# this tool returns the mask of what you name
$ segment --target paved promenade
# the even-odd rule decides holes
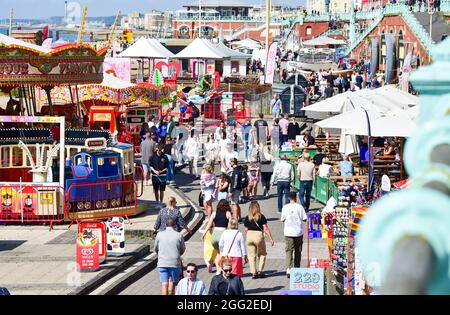
[[[129,237],[126,238],[126,254],[121,257],[109,257],[106,263],[100,265],[100,270],[96,272],[82,273],[76,271],[76,248],[77,224],[72,225],[68,230],[68,224],[55,225],[51,232],[48,225],[0,225],[0,286],[7,287],[12,294],[76,294],[86,285],[107,276],[109,272],[115,269],[127,266],[129,261],[137,257],[141,257],[149,252],[150,241],[141,235],[153,229],[157,214],[161,206],[152,201],[154,197],[151,187],[147,187],[139,202],[145,208],[145,212],[127,222],[125,228]],[[176,191],[168,188],[167,197],[174,196],[180,199]],[[180,206],[185,214],[190,208],[179,199]]]
[[[243,280],[246,294],[265,294],[276,295],[281,289],[289,289],[289,280],[286,276],[285,261],[285,249],[283,231],[283,223],[279,221],[280,215],[277,210],[277,194],[276,189],[272,189],[270,199],[258,198],[262,209],[263,214],[267,217],[269,226],[276,244],[271,248],[269,241],[267,244],[267,258],[265,270],[267,277],[263,279],[252,279],[249,269],[248,264],[244,266],[244,276]],[[199,278],[204,281],[208,290],[211,279],[216,273],[208,274],[203,258],[203,243],[201,239],[201,234],[197,231],[193,237],[186,244],[187,248],[183,258],[183,263],[193,262],[199,265]],[[122,291],[121,294],[136,294],[155,295],[160,294],[159,274],[157,268]],[[184,173],[179,173],[176,177],[176,181],[179,189],[185,193],[192,201],[197,202],[200,187],[199,182],[194,180],[194,177]],[[316,240],[311,240],[310,247],[310,256],[322,259],[326,259],[328,255],[328,251],[325,238]],[[305,236],[302,257],[301,265],[306,267],[307,245]],[[241,205],[242,216],[247,215],[249,203]],[[321,205],[313,202],[312,209],[319,209]],[[263,192],[260,186],[258,192]],[[239,229],[243,230],[242,224]]]

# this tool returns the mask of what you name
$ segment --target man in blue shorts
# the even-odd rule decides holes
[[[160,281],[162,285],[162,295],[169,295],[169,281],[171,280],[173,283],[171,295],[173,295],[176,291],[176,287],[181,277],[182,268],[181,257],[186,250],[183,236],[178,232],[174,230],[175,222],[171,217],[167,221],[165,230],[158,233],[155,240],[155,251],[158,255],[158,261],[157,265],[160,275]]]

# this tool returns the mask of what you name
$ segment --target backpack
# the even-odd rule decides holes
[[[192,107],[192,117],[194,118],[198,118],[200,116],[200,112],[198,108],[194,105]]]
[[[249,183],[249,180],[247,172],[246,172],[243,167],[241,170],[241,188],[243,189],[247,187]]]
[[[159,133],[160,137],[165,138],[167,134],[167,126],[168,125],[164,124],[162,125],[161,125],[159,129]]]

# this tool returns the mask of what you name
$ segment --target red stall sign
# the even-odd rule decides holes
[[[89,239],[97,238],[98,248],[99,263],[103,263],[106,259],[107,252],[106,249],[106,226],[104,222],[100,221],[82,221],[78,226],[78,235],[82,235],[83,241],[84,239],[86,244]]]
[[[78,268],[81,271],[97,271],[99,268],[99,245],[98,241],[96,237],[90,238],[91,239],[83,238],[83,234],[79,234],[77,241],[76,250],[76,256]]]

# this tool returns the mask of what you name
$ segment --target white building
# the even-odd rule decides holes
[[[160,37],[165,37],[171,33],[172,23],[172,19],[173,15],[169,12],[162,12],[154,10],[144,14],[144,30],[149,31],[151,36]]]
[[[353,0],[330,0],[329,10],[331,14],[336,14],[350,12],[351,5],[351,1]]]
[[[321,14],[325,13],[327,11],[326,8],[326,2],[329,2],[326,0],[307,0],[307,2],[306,9],[308,14],[310,14],[313,12],[318,12]]]

